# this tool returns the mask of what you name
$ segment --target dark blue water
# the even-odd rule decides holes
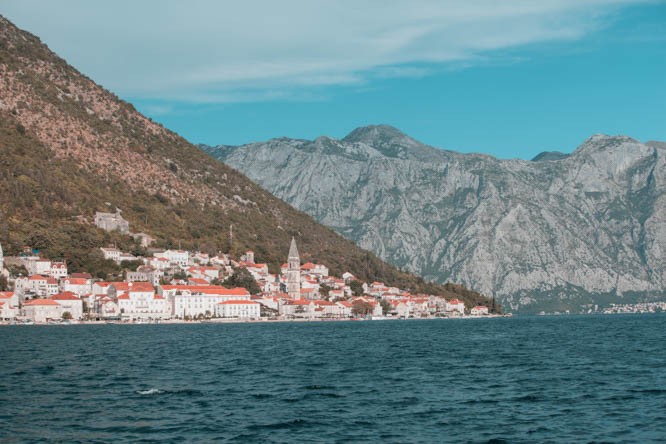
[[[600,317],[541,317],[508,319],[215,325],[47,326],[0,327],[0,442],[46,441],[73,442],[162,441],[297,442],[662,442],[666,441],[666,315],[631,315]]]

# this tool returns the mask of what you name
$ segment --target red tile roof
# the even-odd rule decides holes
[[[220,286],[211,285],[207,286],[199,286],[177,285],[163,285],[161,287],[163,291],[178,290],[187,290],[193,292],[208,294],[230,295],[241,296],[246,296],[250,294],[247,289],[239,287],[230,289]]]
[[[81,300],[78,296],[71,292],[66,291],[52,296],[51,295],[50,299],[55,300]]]
[[[298,299],[294,300],[290,300],[286,302],[286,305],[309,305],[313,302],[311,300],[305,299]]]
[[[224,301],[219,303],[218,305],[258,305],[259,303],[254,301],[248,300],[231,300],[227,301]]]
[[[54,300],[48,299],[32,299],[34,300],[29,300],[24,302],[24,307],[27,306],[59,306],[60,304]]]

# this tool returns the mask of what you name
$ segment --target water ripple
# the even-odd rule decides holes
[[[499,319],[476,322],[449,320],[384,322],[194,325],[93,326],[28,328],[0,327],[3,352],[0,361],[0,442],[349,442],[661,442],[666,441],[666,376],[665,315],[618,317],[556,317]]]

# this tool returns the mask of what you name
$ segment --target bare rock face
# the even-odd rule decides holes
[[[583,311],[595,304],[661,298],[666,290],[666,145],[658,142],[641,143],[626,136],[593,135],[570,155],[544,156],[534,161],[500,160],[487,155],[463,154],[428,147],[385,125],[357,129],[342,140],[321,137],[313,141],[282,139],[236,147],[202,148],[249,176],[266,189],[388,261],[439,282],[456,281],[498,298],[508,308],[525,312],[561,310]]]

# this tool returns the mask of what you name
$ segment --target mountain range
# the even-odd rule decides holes
[[[593,135],[570,154],[546,152],[531,160],[502,160],[484,154],[464,154],[424,145],[390,126],[378,125],[359,128],[340,140],[324,136],[312,141],[282,138],[240,146],[200,147],[287,202],[392,264],[438,282],[456,281],[498,298],[505,306],[520,312],[557,311],[587,312],[592,306],[663,298],[666,286],[666,144],[659,142],[642,143],[627,136]]]
[[[26,245],[40,250],[47,257],[65,259],[71,271],[99,271],[102,260],[98,248],[113,243],[124,249],[138,249],[131,239],[96,229],[91,222],[95,212],[121,210],[134,232],[145,232],[156,238],[156,246],[230,252],[238,256],[247,249],[254,249],[256,260],[268,263],[271,273],[279,272],[279,265],[285,261],[291,238],[296,237],[303,261],[324,262],[336,276],[350,270],[362,279],[422,292],[462,298],[469,305],[490,302],[479,294],[459,286],[445,288],[395,268],[267,192],[240,173],[215,160],[179,136],[139,113],[133,107],[79,72],[51,51],[36,36],[21,30],[0,15],[0,241],[7,255],[17,254]]]

